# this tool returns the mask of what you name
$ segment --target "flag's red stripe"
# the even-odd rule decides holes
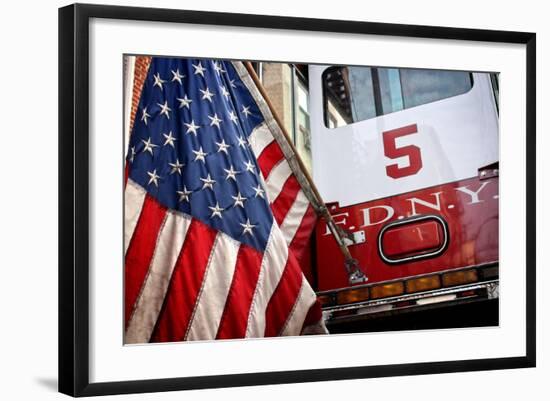
[[[128,179],[129,173],[130,167],[129,169],[129,164],[130,163],[126,162],[124,172],[124,186],[125,188]]]
[[[322,312],[321,305],[318,299],[317,299],[309,309],[303,324],[302,327],[302,331],[307,326],[319,323],[322,319]]]
[[[246,333],[249,312],[259,274],[262,261],[262,254],[258,251],[244,244],[240,246],[237,258],[237,262],[231,286],[227,297],[224,311],[218,328],[217,339],[240,338],[244,338]]]
[[[280,147],[274,139],[262,152],[258,158],[258,164],[262,173],[264,178],[266,179],[273,168],[276,165],[281,161],[285,159],[282,151]]]
[[[300,189],[300,185],[294,175],[291,175],[286,181],[281,191],[278,196],[271,205],[271,208],[276,221],[279,225],[281,225],[288,212],[291,208],[295,200]]]
[[[266,318],[265,337],[279,336],[295,304],[301,288],[303,277],[302,272],[294,255],[289,251],[287,263],[277,286],[270,300],[266,309]]]
[[[143,204],[140,216],[126,254],[125,261],[125,322],[127,324],[131,315],[135,302],[140,291],[145,277],[149,268],[155,249],[158,235],[166,214],[167,209],[152,197],[147,195]]]
[[[313,208],[310,203],[307,209],[297,230],[289,246],[289,248],[294,254],[299,261],[303,252],[307,249],[309,249],[308,245],[317,217]]]
[[[174,269],[164,303],[150,342],[183,341],[187,330],[202,283],[216,236],[217,231],[197,220],[193,220],[190,226]]]

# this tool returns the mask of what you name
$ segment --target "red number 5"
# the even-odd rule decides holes
[[[382,133],[383,138],[384,154],[389,158],[394,159],[405,156],[408,156],[409,160],[409,166],[403,167],[399,167],[398,164],[393,164],[386,166],[386,172],[388,176],[395,179],[416,174],[422,167],[421,152],[419,146],[411,145],[396,148],[396,138],[416,133],[418,132],[416,123],[411,125],[388,131]]]

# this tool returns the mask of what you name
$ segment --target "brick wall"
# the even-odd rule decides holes
[[[280,63],[263,63],[262,80],[262,84],[276,112],[281,119],[287,131],[292,137],[293,133],[293,120],[294,116],[293,111],[292,95],[291,76],[291,71],[288,64]]]
[[[134,70],[134,78],[132,98],[130,121],[130,132],[131,132],[134,122],[137,111],[142,89],[144,84],[151,61],[152,58],[149,56],[137,56],[136,58]]]

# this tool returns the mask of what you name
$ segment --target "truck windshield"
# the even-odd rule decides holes
[[[328,128],[335,128],[394,112],[466,93],[472,88],[473,84],[472,74],[467,72],[418,69],[403,69],[391,68],[334,66],[325,70],[323,74],[323,82],[325,109],[325,123]]]

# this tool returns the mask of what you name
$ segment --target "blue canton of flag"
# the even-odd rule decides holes
[[[273,218],[256,159],[249,144],[248,139],[254,128],[263,122],[263,117],[254,100],[230,62],[194,59],[153,58],[143,88],[130,141],[127,160],[129,164],[129,177],[141,186],[162,205],[183,212],[228,235],[238,241],[249,245],[261,251],[265,249],[273,222]]]

